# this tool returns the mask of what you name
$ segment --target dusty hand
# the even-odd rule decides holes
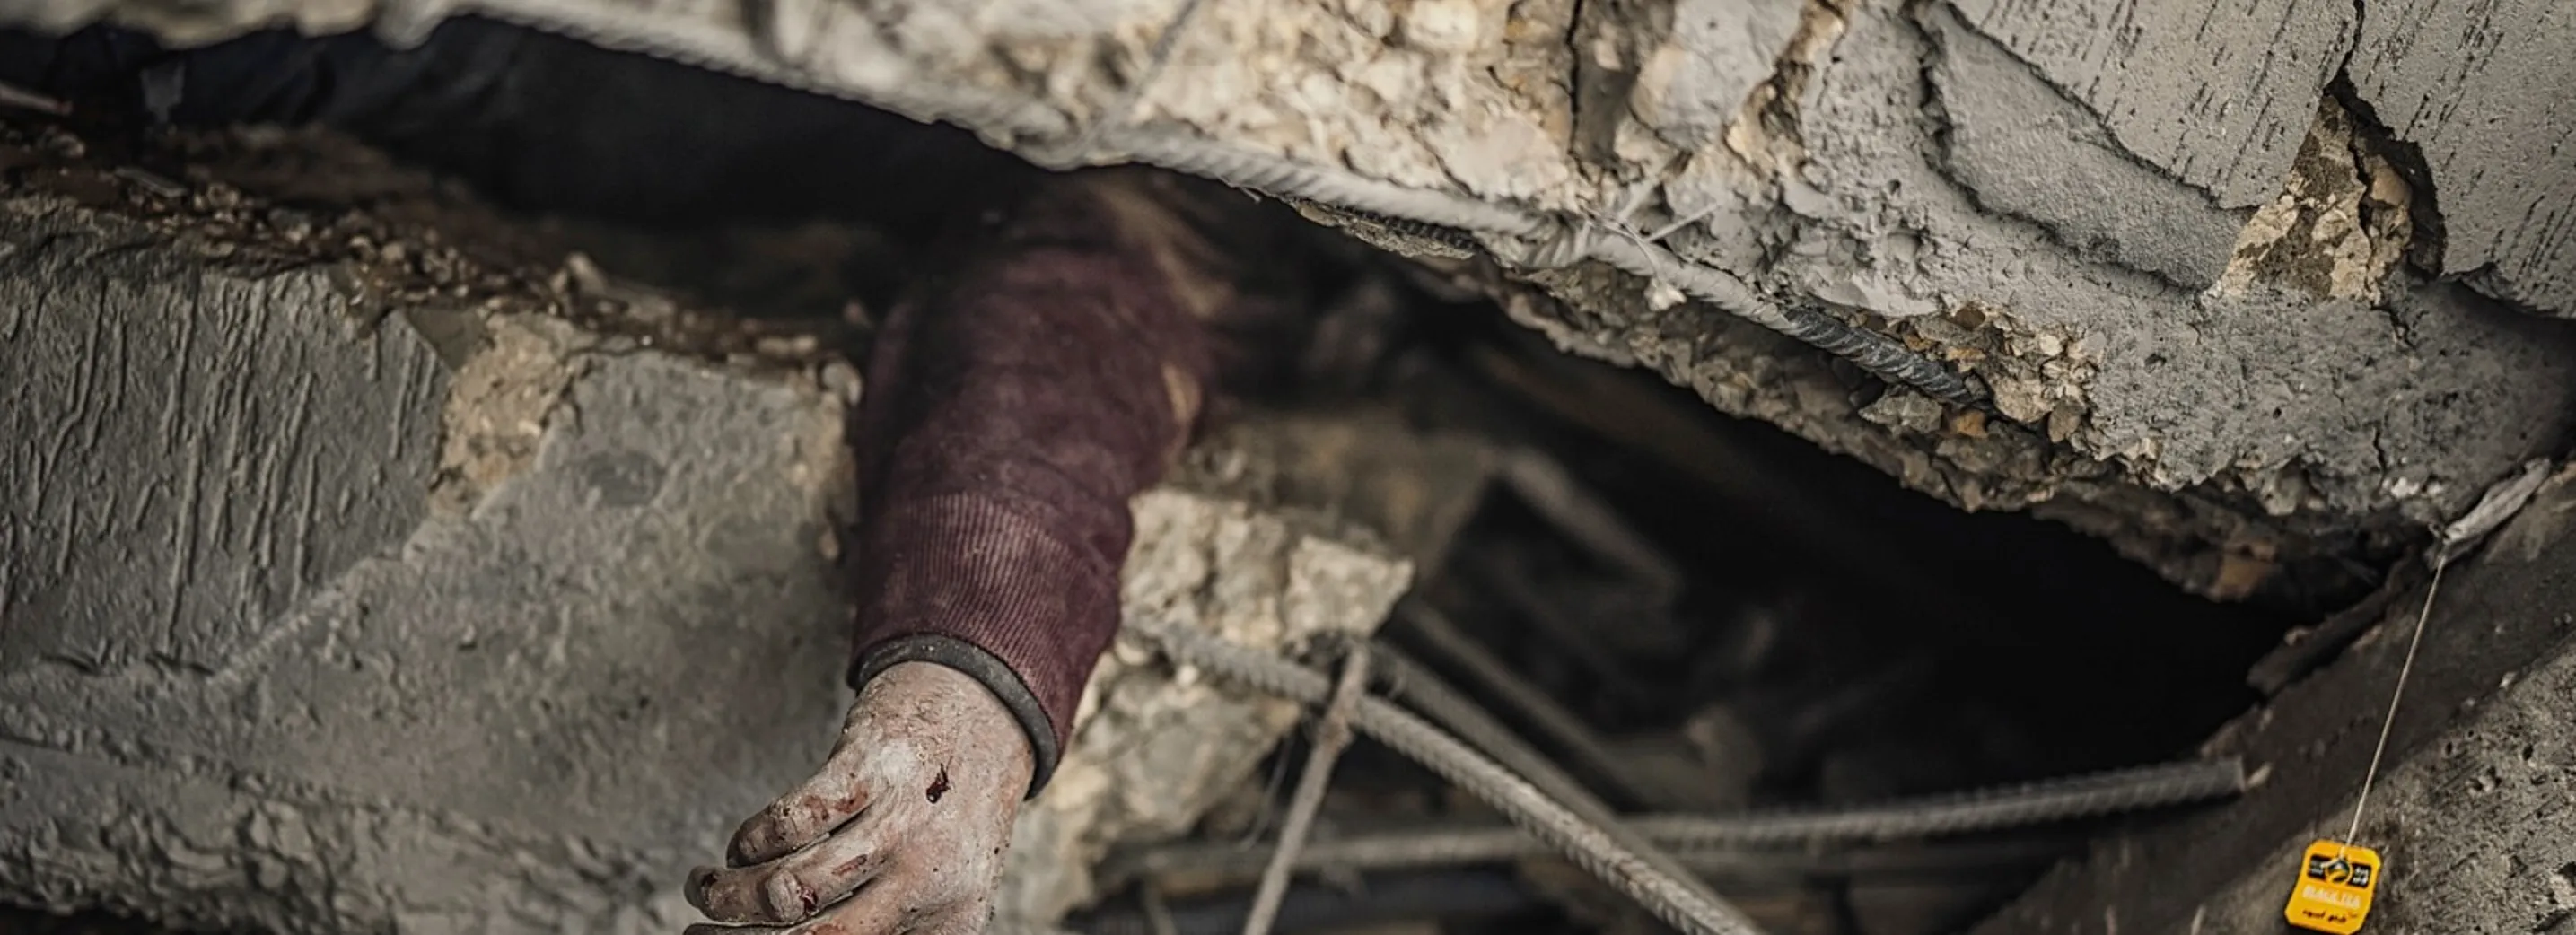
[[[1015,813],[1031,782],[1033,756],[1022,728],[1000,701],[971,677],[943,665],[916,662],[893,665],[869,681],[852,708],[837,746],[819,774],[745,822],[733,838],[726,868],[699,868],[687,884],[688,899],[718,925],[692,925],[687,935],[887,935],[898,932],[928,935],[972,935],[987,924]]]

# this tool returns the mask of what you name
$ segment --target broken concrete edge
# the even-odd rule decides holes
[[[492,485],[526,467],[564,391],[598,357],[659,348],[749,375],[785,373],[856,403],[860,379],[842,356],[850,337],[803,322],[756,321],[615,283],[578,252],[528,254],[524,247],[470,254],[455,247],[476,231],[510,223],[485,206],[437,193],[426,173],[394,165],[380,154],[322,131],[249,128],[176,134],[161,144],[198,157],[185,181],[153,178],[95,161],[77,137],[48,128],[15,134],[43,163],[9,199],[9,210],[35,215],[63,211],[93,212],[131,224],[129,249],[155,249],[190,258],[208,272],[258,281],[285,274],[318,271],[347,309],[352,334],[372,333],[395,315],[434,350],[453,378],[439,429],[440,455],[430,503],[448,514],[465,511]],[[406,222],[389,222],[360,205],[285,210],[232,184],[231,160],[270,150],[288,150],[329,162],[328,168],[412,191]]]
[[[458,192],[432,175],[325,129],[260,127],[167,132],[137,143],[182,166],[183,178],[171,179],[104,159],[88,142],[57,127],[0,125],[0,146],[24,155],[17,192],[126,220],[139,232],[137,243],[190,256],[209,269],[255,278],[301,269],[321,269],[348,303],[356,327],[373,328],[398,310],[453,368],[490,337],[474,317],[504,313],[556,318],[578,326],[583,345],[611,354],[650,347],[753,373],[806,371],[815,378],[864,338],[843,322],[749,316],[618,280],[568,243],[527,233],[530,225]],[[325,181],[306,191],[303,178],[344,180],[345,190]],[[283,172],[267,160],[290,163]]]
[[[2369,590],[2354,567],[2393,559],[2418,543],[2429,514],[2417,506],[2385,504],[2373,511],[2300,521],[2278,515],[2277,500],[2231,476],[2170,489],[2135,482],[2132,475],[2075,449],[2047,428],[2063,425],[2064,403],[2042,402],[2042,427],[2030,428],[1900,390],[1881,391],[1831,361],[1764,330],[1681,306],[1658,309],[1641,297],[1626,274],[1592,268],[1560,271],[1520,281],[1484,262],[1446,262],[1447,273],[1497,294],[1507,315],[1571,355],[1659,372],[1725,414],[1760,420],[1881,470],[1907,486],[1968,510],[2024,510],[2092,535],[2189,590],[2219,600],[2267,598],[2295,606],[2331,605]],[[1932,329],[2004,385],[2036,386],[2041,375],[2015,347],[2048,361],[2048,369],[2098,367],[2082,342],[2028,329],[1970,305],[1947,319],[1890,321],[1883,326],[1902,336]],[[1420,255],[1438,248],[1400,234],[1378,231],[1387,247]]]
[[[406,266],[401,240],[372,245],[347,258],[288,258],[297,245],[284,244],[274,229],[258,226],[206,234],[206,228],[187,227],[163,240],[147,237],[124,248],[169,250],[198,262],[210,273],[260,281],[279,275],[318,272],[345,304],[353,337],[383,327],[393,314],[434,349],[450,374],[440,420],[438,474],[431,488],[432,507],[452,514],[470,510],[486,490],[529,467],[550,422],[559,416],[564,395],[600,355],[626,354],[657,345],[748,375],[783,374],[855,404],[860,383],[854,367],[819,354],[821,343],[811,340],[784,345],[803,353],[774,353],[776,341],[758,345],[769,354],[722,350],[680,341],[635,336],[651,324],[602,333],[566,317],[580,296],[497,288],[479,296],[451,286],[449,296],[423,295]],[[41,196],[9,199],[3,209],[33,215],[94,208],[65,199]],[[242,205],[238,193],[217,186],[202,193],[202,199],[231,209]],[[703,321],[706,313],[666,308],[663,320],[689,315]],[[148,226],[166,233],[175,219],[156,215]],[[611,315],[630,311],[624,305],[597,310]],[[205,221],[182,211],[176,221]]]
[[[476,313],[406,309],[406,320],[417,329],[472,329],[478,336],[473,349],[451,364],[448,404],[442,409],[438,474],[432,488],[432,507],[454,514],[468,512],[492,487],[529,468],[554,420],[579,417],[565,395],[603,357],[642,353],[673,353],[632,349],[553,315],[488,311]],[[703,366],[749,378],[783,381],[801,391],[827,397],[844,407],[855,407],[863,384],[857,369],[846,361],[745,361],[735,356],[720,363],[701,361]],[[839,529],[855,519],[857,482],[845,463],[831,477],[800,479],[837,493],[830,511]],[[838,534],[826,546],[829,556],[838,556]],[[823,442],[837,447],[838,438]]]
[[[2576,812],[2576,614],[2576,467],[2564,469],[2476,555],[2449,570],[2438,594],[2354,843],[2378,849],[2387,863],[2368,924],[2375,930],[2546,931],[2576,912],[2576,852],[2563,834]],[[2426,594],[2420,584],[2387,607],[2379,624],[2338,661],[2219,731],[2203,752],[2246,756],[2260,781],[2244,800],[2189,817],[2140,824],[2096,842],[2088,856],[2064,863],[2010,907],[1977,929],[1980,935],[2273,932],[2281,929],[2301,850],[2317,839],[2346,840],[2362,782]]]
[[[283,3],[261,0],[177,11],[160,5],[74,0],[31,4],[17,18],[53,30],[102,18],[153,29],[180,43],[204,42],[282,19],[314,33],[370,27],[393,41],[424,34],[442,18],[477,13],[579,35],[592,41],[870,102],[926,119],[953,120],[1021,149],[1058,143],[1078,132],[1097,143],[1099,128],[1158,116],[1211,142],[1422,190],[1454,190],[1626,223],[1628,189],[1603,177],[1618,161],[1670,163],[1720,138],[1754,180],[1798,168],[1807,153],[1799,137],[1808,81],[1848,27],[1852,13],[1816,4],[1791,17],[1780,4],[1743,12],[1743,32],[1713,27],[1697,7],[1642,24],[1605,22],[1613,13],[1515,7],[1509,31],[1485,5],[1455,1],[1411,7],[1406,14],[1346,12],[1313,23],[1336,42],[1323,51],[1273,48],[1275,37],[1189,3],[1143,2],[980,17],[893,7],[873,20],[829,18],[830,0],[772,3],[746,20],[682,9],[599,6],[555,0],[488,0],[478,3]],[[1248,58],[1308,70],[1336,56],[1378,58],[1357,84],[1371,92],[1367,100],[1270,102],[1279,106],[1212,108],[1229,90],[1183,90],[1155,80],[1168,68],[1229,69]],[[2282,140],[2299,125],[2267,105],[2230,111],[2227,136],[2266,136],[2217,176],[2193,168],[2187,156],[2124,148],[2120,157],[2175,170],[2231,206],[2250,206],[2290,162]],[[1645,135],[1618,121],[1573,128],[1572,100],[1560,83],[1598,94],[1604,85],[1624,90],[1632,122],[1656,131]],[[1481,119],[1520,129],[1523,110],[1539,115],[1538,136],[1524,141],[1486,125],[1467,138],[1443,138],[1437,128]],[[2034,25],[1972,2],[1977,27],[2006,40],[2029,39]],[[2061,93],[2069,87],[2056,48],[2029,57],[1987,42],[2014,65],[2037,68]],[[1601,47],[1568,61],[1554,44],[1531,44],[1528,33],[1592,34]],[[1049,72],[1042,93],[1012,87],[1014,70],[1033,63]],[[1416,98],[1496,104],[1455,120]],[[2302,17],[2302,42],[2330,42],[2333,24]],[[2178,275],[2206,286],[2207,249],[2201,261]],[[1259,132],[1266,124],[1304,120],[1303,132]],[[1499,159],[1511,171],[1488,177],[1469,168]],[[1577,148],[1595,157],[1538,171]],[[2157,21],[2141,29],[2151,41],[2175,38]],[[1592,146],[1542,145],[1581,133]],[[1291,81],[1254,81],[1256,97]],[[2323,90],[2318,76],[2283,96]],[[1590,112],[1621,113],[1615,96]],[[1189,54],[1220,35],[1227,44]],[[1415,123],[1434,128],[1419,136],[1403,128]]]
[[[1238,411],[1192,445],[1171,477],[1135,501],[1138,538],[1127,565],[1122,604],[1129,617],[1195,624],[1236,643],[1297,656],[1375,632],[1413,583],[1416,567],[1439,552],[1480,499],[1484,450],[1461,439],[1418,436],[1379,413]],[[1260,786],[1251,770],[1301,719],[1299,703],[1221,686],[1191,666],[1172,667],[1149,641],[1123,631],[1097,666],[1078,707],[1073,747],[1048,791],[1021,816],[1000,905],[1000,918],[1019,924],[1052,924],[1103,895],[1092,872],[1113,849],[1178,839],[1222,801]],[[1279,582],[1278,598],[1253,607],[1226,595],[1227,578]],[[1209,532],[1184,533],[1192,525],[1214,524]]]
[[[2067,225],[2142,207],[2123,187],[2175,185],[2120,153],[2086,149],[2089,118],[2016,133],[2017,111],[1977,116],[2041,83],[2001,51],[1970,72],[1962,49],[1992,47],[1940,3],[1855,4],[1835,56],[1807,103],[1808,191],[1784,190],[1770,228],[1684,230],[1747,265],[1771,265],[1770,284],[1885,315],[1893,332],[1919,338],[1988,380],[2034,429],[2064,438],[2078,458],[2028,461],[2013,447],[1972,443],[1973,426],[1929,439],[1938,472],[1966,476],[1962,484],[1922,484],[1926,470],[1896,472],[1912,485],[1966,506],[2042,511],[2150,526],[2140,538],[2114,529],[2115,542],[2132,554],[2187,550],[2154,563],[2190,589],[2223,597],[2297,578],[2271,574],[2280,554],[2333,553],[2317,570],[2354,559],[2370,564],[2531,454],[2555,453],[2567,443],[2563,407],[2517,382],[2566,380],[2566,334],[2529,329],[2457,288],[2403,271],[2346,270],[2318,280],[2350,295],[2317,294],[2306,280],[2222,282],[2197,292],[2078,257]],[[1702,387],[1753,367],[1733,363],[1741,329],[1682,321],[1634,288],[1601,283],[1566,296],[1589,345],[1641,358],[1679,384]],[[1995,177],[2022,186],[2067,185],[2053,194],[2032,189],[2030,203],[2075,213],[2044,220],[1992,215],[1995,192],[1957,179],[1970,145],[1988,145]],[[2368,205],[2319,200],[2299,213],[2343,219],[2331,247],[2369,236]],[[2537,431],[2458,419],[2461,398],[2495,399],[2492,411],[2527,412],[2550,426]],[[1739,393],[1852,397],[1844,380],[1782,390],[1751,380]],[[1887,446],[1829,426],[1799,433],[1844,450]],[[1963,339],[2001,320],[2012,340],[1994,351]],[[2120,520],[2139,500],[2168,502],[2157,518]],[[2336,198],[2376,199],[2366,185],[2327,186]],[[2361,284],[2382,282],[2380,308],[2363,303]],[[2305,113],[2284,128],[2294,144],[2311,125]],[[2191,228],[2188,217],[2167,217],[2156,226]],[[2041,24],[2026,40],[2063,38]]]
[[[2386,188],[2428,220],[2418,266],[2430,275],[2476,279],[2498,270],[2481,290],[2542,314],[2576,314],[2568,250],[2542,233],[2561,222],[2517,208],[2494,211],[2498,199],[2562,199],[2576,175],[2529,165],[2545,151],[2546,127],[2564,128],[2567,115],[2535,112],[2522,88],[2565,87],[2576,75],[2563,59],[2540,51],[2554,43],[2545,6],[2467,11],[2402,0],[2336,5],[2260,3],[2229,10],[2219,30],[2182,9],[2083,17],[1980,0],[1951,3],[1961,21],[2004,47],[2065,97],[2097,115],[2106,147],[2185,182],[2228,211],[2273,203],[2302,143],[2297,134],[2307,113],[2321,103],[2352,113],[2356,137],[2404,172],[2408,184]],[[2473,218],[2462,236],[2451,236],[2443,215]],[[2484,27],[2505,22],[2527,27],[2488,36]]]
[[[235,735],[292,707],[303,689],[263,673],[298,656],[378,671],[438,665],[400,648],[380,656],[337,638],[391,615],[439,615],[435,602],[375,607],[337,591],[436,565],[459,546],[476,553],[474,507],[495,507],[478,525],[506,524],[532,472],[565,473],[563,401],[604,376],[559,321],[513,313],[449,313],[489,333],[542,346],[542,367],[499,370],[500,407],[449,378],[451,365],[471,376],[484,354],[420,334],[352,289],[349,264],[243,262],[232,241],[168,237],[167,229],[42,194],[0,198],[15,360],[4,371],[32,417],[83,429],[68,439],[12,429],[8,463],[28,469],[37,502],[13,504],[9,581],[0,747],[0,808],[12,829],[5,874],[13,900],[60,907],[105,904],[185,925],[483,930],[445,887],[471,877],[494,912],[674,919],[636,868],[681,859],[678,853],[499,829],[514,824],[407,798],[342,795],[336,775],[297,774],[294,737],[254,744]],[[497,454],[472,480],[482,488],[444,511],[428,503],[440,462]],[[572,464],[623,512],[667,475],[597,473],[615,459]],[[621,380],[647,370],[705,377],[712,368],[649,352],[615,360]],[[366,755],[392,738],[379,729],[349,750],[373,769],[398,768],[411,757]],[[43,481],[48,459],[126,468]],[[821,410],[826,393],[788,388],[766,402]],[[380,698],[308,708],[315,719],[349,716]],[[462,608],[464,649],[482,640],[474,608]],[[825,501],[840,485],[820,478],[800,496]],[[478,451],[488,426],[511,444]],[[236,759],[263,755],[274,769],[244,769]],[[162,504],[125,517],[112,504]],[[438,732],[393,730],[391,736],[426,741]],[[494,781],[455,775],[450,786]]]

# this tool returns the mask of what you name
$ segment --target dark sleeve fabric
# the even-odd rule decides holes
[[[1246,271],[1228,261],[1250,245],[1222,242],[1261,225],[1233,223],[1223,199],[1166,176],[1118,170],[1046,178],[1009,208],[986,213],[960,235],[951,261],[885,321],[872,355],[856,443],[863,485],[855,574],[859,616],[853,686],[898,661],[935,660],[978,676],[1018,714],[1038,755],[1035,789],[1043,786],[1066,742],[1084,685],[1119,624],[1120,571],[1133,534],[1128,499],[1159,479],[1185,444],[1223,357],[1259,352],[1223,338],[1246,325],[1293,315],[1293,302],[1276,290],[1248,289]]]

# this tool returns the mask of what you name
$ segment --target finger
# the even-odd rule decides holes
[[[745,821],[736,832],[729,847],[728,864],[734,867],[747,867],[766,863],[810,845],[864,811],[870,797],[853,765],[845,762],[846,751],[837,751],[822,771]]]
[[[846,902],[828,909],[820,916],[793,926],[730,926],[707,924],[691,925],[685,931],[685,935],[892,935],[910,930],[906,921],[926,916],[926,908],[913,899],[914,888],[891,881],[880,881]]]
[[[804,849],[768,863],[742,868],[700,868],[693,873],[686,894],[691,904],[717,922],[785,925],[801,922],[813,915],[816,909],[842,900],[876,875],[885,863],[885,837],[879,822],[861,821]]]

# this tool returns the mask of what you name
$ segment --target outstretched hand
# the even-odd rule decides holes
[[[1032,780],[1033,755],[1020,723],[986,687],[960,671],[934,663],[911,662],[891,666],[869,681],[856,700],[830,757],[818,774],[744,823],[733,837],[725,868],[699,868],[687,883],[687,896],[714,924],[691,925],[687,935],[892,935],[974,935],[988,923],[1014,818]]]

